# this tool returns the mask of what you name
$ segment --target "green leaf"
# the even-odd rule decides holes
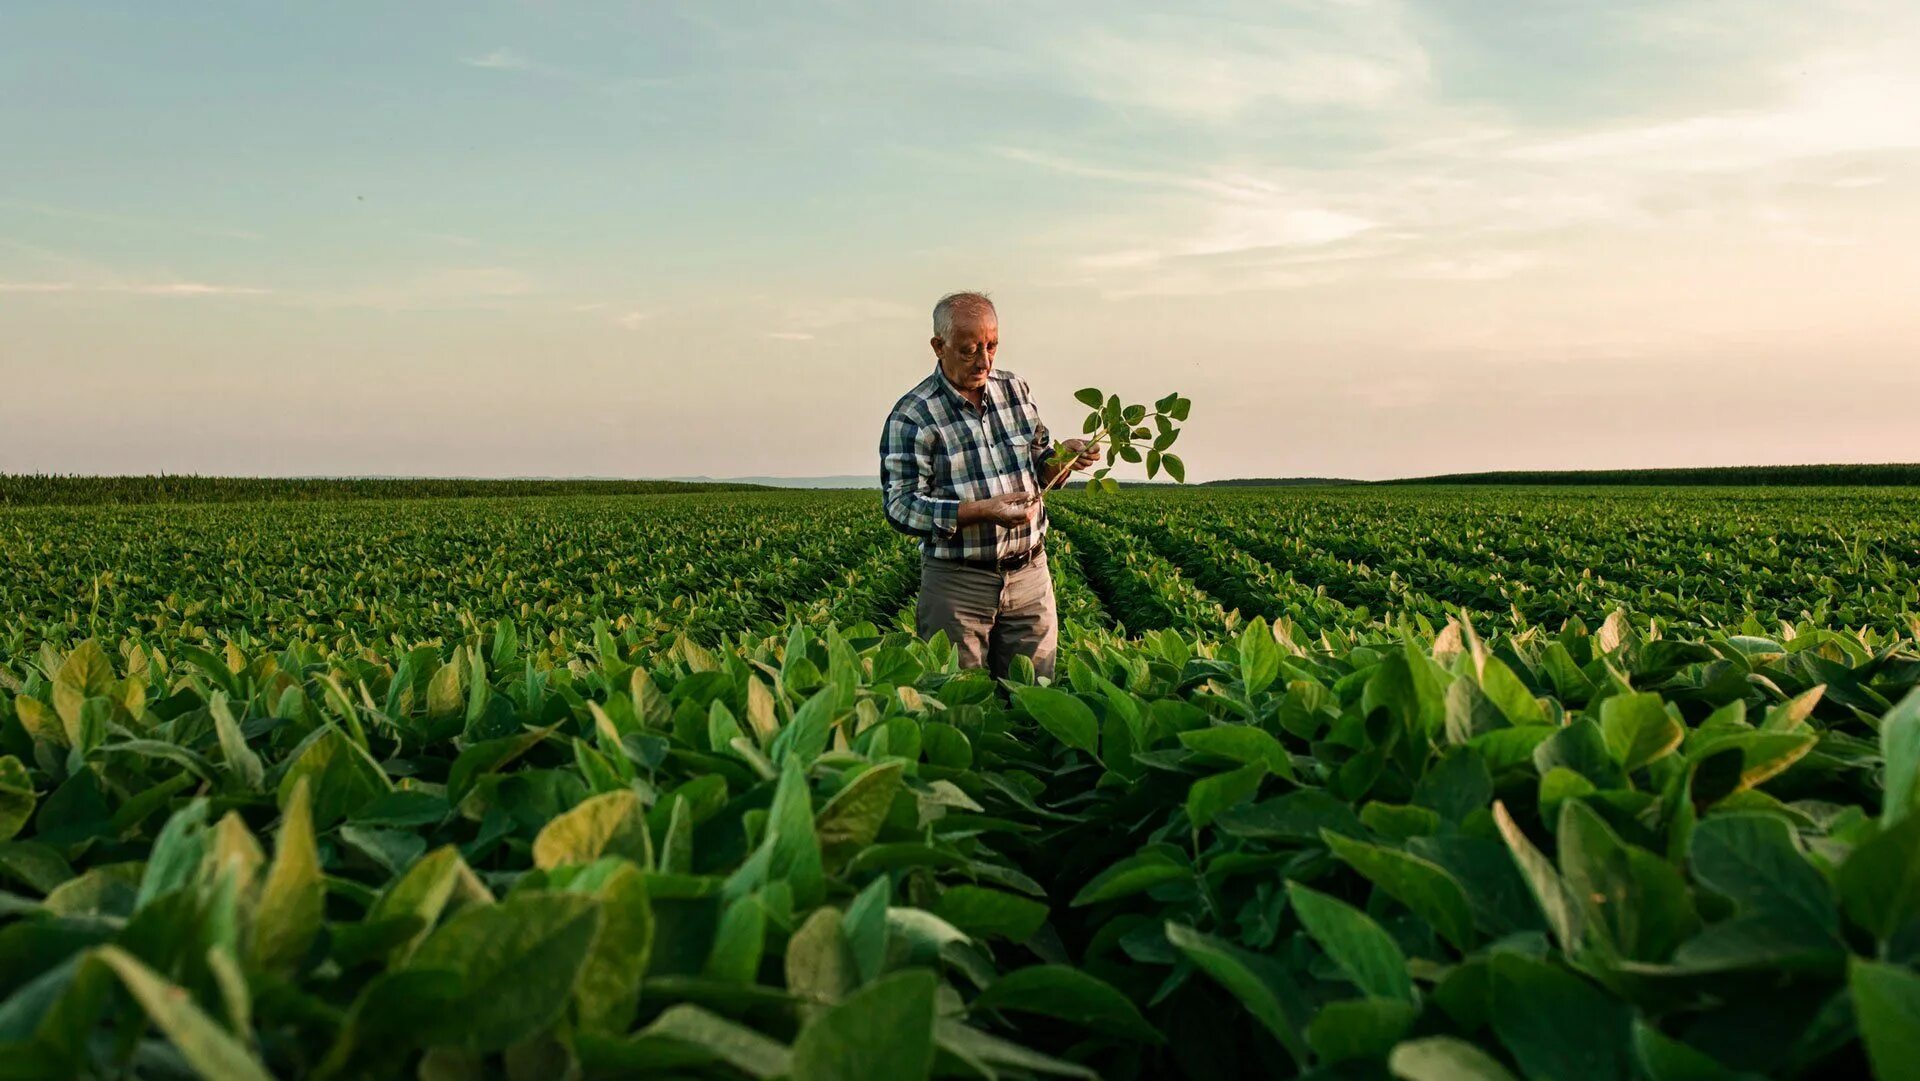
[[[1000,890],[963,884],[946,888],[934,904],[932,912],[968,934],[976,937],[997,936],[1017,943],[1027,941],[1047,919],[1049,911],[1045,904]]]
[[[1876,1078],[1886,1081],[1909,1076],[1920,1059],[1920,977],[1907,967],[1855,958],[1851,963],[1848,983],[1858,1027]]]
[[[1882,824],[1891,826],[1907,815],[1920,797],[1920,686],[1916,686],[1881,720],[1880,741],[1885,769]]]
[[[1090,707],[1072,694],[1048,687],[1022,686],[1014,689],[1014,695],[1020,705],[1048,732],[1065,745],[1097,756],[1098,720]]]
[[[792,1054],[786,1046],[758,1032],[691,1004],[678,1004],[670,1007],[634,1038],[634,1043],[667,1042],[697,1049],[701,1054],[695,1061],[646,1063],[636,1064],[635,1076],[646,1076],[650,1067],[668,1069],[682,1065],[700,1065],[713,1061],[722,1062],[754,1078],[769,1079],[785,1076],[793,1069]]]
[[[1690,867],[1696,881],[1735,901],[1743,913],[1784,915],[1804,921],[1809,930],[1833,934],[1837,929],[1837,908],[1828,882],[1799,851],[1788,823],[1776,816],[1759,814],[1718,814],[1696,824],[1690,848]]]
[[[1471,951],[1475,941],[1471,910],[1465,889],[1453,875],[1436,864],[1401,851],[1348,838],[1326,830],[1321,836],[1333,854],[1433,927],[1444,938],[1464,953]]]
[[[301,963],[322,926],[325,892],[311,810],[310,790],[306,777],[299,777],[291,788],[254,916],[250,954],[253,967],[270,972],[289,972]]]
[[[1272,684],[1278,675],[1280,667],[1280,651],[1271,629],[1264,617],[1256,617],[1243,628],[1238,640],[1238,654],[1241,679],[1249,696],[1258,694]]]
[[[1492,1024],[1499,1038],[1529,1078],[1553,1078],[1557,1081],[1617,1081],[1630,1076],[1628,1058],[1631,1008],[1564,969],[1511,952],[1497,952],[1492,957]]]
[[[1245,952],[1226,942],[1170,920],[1163,926],[1167,940],[1195,965],[1239,1001],[1287,1050],[1298,1066],[1305,1067],[1310,1057],[1298,1020],[1309,1007],[1286,971],[1267,958]]]
[[[565,813],[550,820],[535,839],[532,851],[534,866],[543,870],[572,865],[587,864],[606,856],[630,859],[645,869],[652,865],[651,842],[643,809],[637,794],[628,788],[589,797]]]
[[[1671,753],[1680,746],[1685,733],[1678,721],[1670,714],[1660,696],[1652,692],[1609,696],[1600,706],[1600,724],[1608,751],[1624,771],[1633,772]]]
[[[588,893],[599,901],[602,915],[601,925],[574,989],[574,1000],[580,1027],[587,1031],[625,1032],[631,1025],[638,1005],[641,985],[651,959],[654,931],[654,921],[645,874],[634,864],[619,860],[600,875],[581,875],[568,885],[568,892]]]
[[[863,771],[830,799],[815,818],[814,826],[826,868],[837,871],[877,837],[897,794],[902,791],[905,762],[894,761],[873,766]]]
[[[815,830],[810,794],[801,760],[790,755],[784,762],[769,811],[765,846],[768,852],[768,874],[771,881],[786,881],[793,892],[794,905],[803,909],[817,905],[824,895],[825,881],[822,852]]]
[[[754,983],[765,950],[766,932],[766,911],[757,893],[736,899],[723,911],[705,967],[705,974],[719,982]]]
[[[1390,936],[1366,914],[1340,900],[1289,880],[1287,890],[1295,912],[1308,933],[1348,979],[1368,995],[1417,1003],[1404,954]]]
[[[6,841],[18,834],[32,816],[37,800],[27,769],[16,757],[0,755],[0,842]]]
[[[1466,1041],[1451,1036],[1435,1036],[1399,1043],[1388,1056],[1388,1067],[1394,1076],[1405,1081],[1515,1081],[1512,1074],[1496,1059]]]
[[[1636,1062],[1649,1081],[1744,1081],[1751,1076],[1739,1073],[1722,1065],[1703,1052],[1664,1034],[1641,1019],[1633,1024],[1633,1049]]]
[[[411,971],[444,970],[460,976],[460,996],[419,1029],[422,1042],[483,1052],[504,1049],[542,1032],[566,1010],[601,924],[601,906],[591,898],[574,894],[531,892],[514,896],[497,905],[465,907],[432,933],[415,952],[408,966]]]
[[[199,1009],[189,991],[165,979],[130,954],[114,946],[102,946],[92,955],[111,969],[152,1021],[163,1032],[189,1066],[203,1077],[235,1081],[272,1081],[272,1076],[242,1042]]]
[[[1105,400],[1105,393],[1097,388],[1089,387],[1075,391],[1074,397],[1076,401],[1091,408],[1099,408]]]
[[[374,800],[391,791],[391,782],[364,749],[356,744],[339,729],[328,727],[320,730],[296,750],[279,783],[276,799],[285,811],[297,784],[304,781],[308,784],[312,801],[312,818],[316,829],[327,829],[343,819],[352,817]]]
[[[1183,745],[1196,753],[1225,759],[1242,765],[1261,764],[1269,772],[1285,778],[1293,778],[1293,767],[1291,758],[1281,743],[1266,731],[1246,725],[1227,724],[1183,731],[1177,736]]]
[[[209,710],[215,722],[218,739],[228,771],[239,781],[244,790],[255,793],[263,788],[265,772],[259,756],[249,747],[229,706],[228,698],[224,692],[214,691],[209,704]]]
[[[784,969],[788,990],[812,1002],[830,1004],[839,1003],[862,983],[856,960],[843,928],[841,912],[823,906],[815,910],[789,940],[784,959]]]
[[[875,1081],[882,1078],[915,1081],[928,1077],[933,1063],[936,977],[930,970],[914,969],[887,976],[809,1022],[800,1033],[793,1046],[791,1074],[793,1081]]]
[[[379,896],[368,911],[365,922],[370,924],[406,916],[417,916],[421,922],[419,930],[406,941],[392,948],[387,955],[389,965],[402,963],[438,920],[454,896],[462,874],[471,875],[455,846],[445,845],[423,856]]]
[[[1170,453],[1163,453],[1161,459],[1163,469],[1178,483],[1184,483],[1185,477],[1184,461],[1178,456]],[[1184,415],[1177,418],[1184,419]]]
[[[1265,764],[1256,762],[1225,773],[1203,778],[1191,784],[1186,802],[1186,811],[1194,829],[1201,829],[1210,824],[1217,813],[1250,800],[1258,791],[1268,772]]]
[[[1192,878],[1193,871],[1175,858],[1167,847],[1151,847],[1111,865],[1093,878],[1072,899],[1069,907],[1078,907],[1117,899],[1138,893],[1164,882]]]
[[[1533,845],[1512,819],[1502,802],[1496,801],[1493,806],[1496,825],[1563,951],[1578,951],[1584,944],[1584,910],[1576,904],[1556,869]]]
[[[981,1075],[990,1078],[997,1077],[994,1067],[1004,1067],[1010,1070],[1077,1078],[1097,1081],[1098,1075],[1088,1068],[1041,1053],[943,1017],[936,1022],[935,1036],[938,1047],[963,1061]]]
[[[1377,1060],[1386,1056],[1412,1026],[1418,1012],[1415,1006],[1399,999],[1379,998],[1362,998],[1329,1002],[1315,1015],[1307,1030],[1308,1042],[1324,1063],[1332,1064],[1361,1059]]]
[[[971,1009],[1024,1012],[1055,1018],[1108,1036],[1154,1044],[1165,1042],[1159,1032],[1146,1021],[1132,1001],[1108,983],[1080,969],[1055,963],[1018,969],[994,981],[974,1001]]]
[[[1584,910],[1584,926],[1615,954],[1639,961],[1663,960],[1698,924],[1687,887],[1678,871],[1659,856],[1621,841],[1595,810],[1578,800],[1568,800],[1561,806],[1557,833],[1560,869],[1567,892]]]
[[[1920,815],[1909,815],[1856,847],[1848,855],[1835,878],[1845,912],[1856,923],[1872,932],[1882,942],[1890,939],[1905,926],[1920,917]]]

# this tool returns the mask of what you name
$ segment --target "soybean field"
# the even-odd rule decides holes
[[[0,1076],[115,1078],[1195,1078],[1620,1079],[1910,1077],[1920,1026],[1920,491],[1910,488],[1243,488],[1052,495],[1048,551],[1064,626],[1057,679],[959,670],[950,643],[911,635],[918,553],[883,521],[876,493],[703,490],[351,498],[303,481],[258,500],[217,484],[134,505],[61,504],[58,484],[0,512]]]

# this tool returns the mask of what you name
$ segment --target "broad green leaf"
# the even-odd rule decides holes
[[[1840,868],[1835,880],[1847,915],[1884,942],[1920,916],[1920,815],[1909,815],[1854,848]]]
[[[1679,872],[1661,857],[1622,841],[1595,811],[1579,800],[1569,800],[1561,806],[1558,832],[1560,872],[1568,895],[1585,911],[1584,926],[1614,954],[1642,962],[1664,959],[1698,924],[1688,889]]]
[[[853,992],[861,982],[856,961],[843,929],[841,912],[823,906],[815,910],[789,940],[784,959],[786,983],[790,991],[808,1001],[827,1004],[837,1003]]]
[[[1417,998],[1409,976],[1406,957],[1388,934],[1366,914],[1344,902],[1291,880],[1286,887],[1294,910],[1309,935],[1355,985],[1367,995],[1397,999],[1417,1004]]]
[[[1091,708],[1072,694],[1052,688],[1022,685],[1014,690],[1016,700],[1044,729],[1065,745],[1096,755],[1099,723]]]
[[[572,894],[532,892],[514,896],[498,904],[463,908],[427,937],[415,952],[407,967],[417,971],[443,970],[460,976],[460,996],[417,1032],[422,1042],[480,1051],[499,1050],[521,1042],[544,1030],[563,1013],[576,987],[601,923],[601,905],[591,898]]]
[[[665,1062],[660,1065],[667,1068],[677,1065],[698,1065],[708,1061],[721,1061],[753,1078],[770,1079],[787,1075],[792,1069],[792,1054],[786,1046],[756,1031],[691,1004],[678,1004],[670,1007],[634,1037],[635,1041],[669,1041],[697,1048],[702,1054],[698,1060],[682,1063]]]
[[[1906,966],[1855,959],[1851,962],[1848,984],[1860,1033],[1876,1077],[1885,1081],[1908,1077],[1920,1059],[1920,977]]]
[[[1190,787],[1186,803],[1187,814],[1195,830],[1205,828],[1219,812],[1253,799],[1268,774],[1265,764],[1257,762],[1223,774],[1218,774],[1195,781]]]
[[[227,769],[240,783],[243,789],[250,792],[261,790],[264,784],[265,770],[258,755],[249,747],[238,722],[231,711],[227,694],[215,690],[209,703],[209,710],[215,721],[217,735]]]
[[[391,782],[363,748],[356,744],[337,728],[322,728],[296,751],[278,785],[277,797],[282,810],[286,810],[296,786],[303,781],[307,784],[312,801],[311,815],[315,828],[324,830],[355,814],[391,789]]]
[[[569,892],[588,892],[600,902],[601,925],[574,989],[574,999],[580,1028],[591,1031],[624,1032],[631,1026],[639,1000],[641,985],[651,959],[654,931],[654,919],[644,872],[630,862],[620,860],[601,877],[582,876],[569,885]]]
[[[936,1022],[935,1037],[938,1048],[960,1059],[985,1077],[994,1077],[996,1067],[1039,1074],[1096,1080],[1098,1075],[1088,1068],[1041,1053],[970,1027],[950,1019],[942,1018]]]
[[[445,845],[425,855],[382,893],[369,910],[366,918],[369,923],[411,915],[421,919],[420,930],[405,942],[393,948],[388,955],[389,964],[398,964],[404,961],[431,930],[454,897],[461,873],[467,869],[456,846]]]
[[[299,966],[322,927],[325,892],[314,829],[308,779],[297,778],[288,796],[269,865],[254,914],[250,955],[253,967],[270,972],[286,972]]]
[[[1907,815],[1920,797],[1920,686],[1915,686],[1881,722],[1880,741],[1885,769],[1882,824],[1891,826]]]
[[[1049,911],[1045,904],[1004,891],[980,886],[962,884],[946,888],[934,903],[932,911],[967,934],[978,937],[995,936],[1022,943],[1034,934],[1047,919]]]
[[[1610,696],[1600,704],[1600,725],[1609,752],[1625,771],[1633,772],[1679,748],[1685,731],[1668,711],[1660,696],[1651,692]]]
[[[1515,1081],[1513,1075],[1496,1059],[1483,1050],[1463,1040],[1448,1036],[1434,1036],[1403,1042],[1396,1046],[1388,1057],[1388,1066],[1394,1077],[1409,1081]]]
[[[837,870],[861,850],[873,842],[903,785],[904,763],[895,761],[880,764],[864,770],[828,801],[815,818],[814,826],[826,868]]]
[[[1323,1005],[1308,1026],[1307,1040],[1322,1062],[1331,1064],[1359,1060],[1378,1060],[1385,1057],[1412,1026],[1418,1012],[1414,1005],[1400,999],[1382,998],[1362,998],[1332,1001]]]
[[[1074,395],[1075,400],[1091,408],[1099,408],[1105,400],[1105,393],[1098,388],[1088,387],[1076,391]]]
[[[535,839],[532,852],[535,867],[546,870],[569,865],[587,864],[606,856],[630,859],[645,869],[652,864],[651,843],[644,812],[636,792],[625,789],[590,797],[563,814],[549,821]]]
[[[1238,640],[1239,669],[1242,682],[1249,696],[1257,695],[1271,685],[1279,673],[1280,651],[1269,624],[1263,617],[1256,617],[1243,628]]]
[[[1287,778],[1294,776],[1291,758],[1279,740],[1263,730],[1245,725],[1218,725],[1181,732],[1178,737],[1183,746],[1199,754],[1222,758],[1244,765],[1259,763],[1270,773]]]
[[[1065,965],[1049,964],[1018,969],[995,980],[974,1001],[971,1009],[1024,1012],[1055,1018],[1099,1033],[1133,1041],[1158,1044],[1164,1040],[1126,996],[1106,982],[1082,970]]]
[[[1198,968],[1238,1000],[1287,1050],[1297,1065],[1306,1066],[1310,1056],[1298,1019],[1307,1010],[1306,1002],[1286,971],[1269,959],[1242,951],[1233,945],[1170,920],[1163,926],[1167,940]]]
[[[928,1076],[934,1059],[935,975],[929,970],[915,969],[886,976],[806,1024],[793,1044],[791,1075],[793,1081],[876,1081],[881,1078],[920,1081]]]
[[[790,756],[785,760],[769,811],[765,846],[768,853],[768,874],[771,881],[785,881],[792,889],[795,906],[806,909],[817,904],[823,896],[825,887],[822,852],[815,829],[810,793],[800,759]]]
[[[1649,1081],[1746,1081],[1751,1076],[1737,1072],[1722,1065],[1705,1053],[1662,1033],[1642,1020],[1636,1020],[1633,1026],[1633,1050],[1636,1063]]]
[[[1492,1024],[1498,1037],[1528,1078],[1553,1078],[1559,1081],[1618,1081],[1631,1075],[1628,1061],[1631,1009],[1565,968],[1510,952],[1497,952],[1492,957]]]
[[[1562,949],[1566,951],[1577,951],[1583,946],[1585,932],[1584,911],[1571,896],[1559,873],[1522,832],[1510,816],[1502,802],[1496,801],[1493,806],[1495,823],[1513,858]]]
[[[31,817],[36,804],[37,797],[25,766],[16,757],[0,755],[0,842],[6,841],[17,835]]]
[[[1832,891],[1823,875],[1799,852],[1788,824],[1778,816],[1757,814],[1717,814],[1696,824],[1690,848],[1690,867],[1696,881],[1736,902],[1744,913],[1787,915],[1804,921],[1810,932],[1833,934],[1837,927],[1837,911]]]
[[[723,911],[706,964],[705,975],[722,982],[754,983],[764,953],[766,941],[766,910],[757,893],[733,901]]]
[[[1361,842],[1326,830],[1321,836],[1333,854],[1433,927],[1444,938],[1464,953],[1470,951],[1476,942],[1471,911],[1465,889],[1448,871],[1433,863],[1399,850]]]
[[[1191,877],[1193,873],[1189,867],[1179,861],[1164,848],[1153,847],[1127,857],[1103,870],[1084,886],[1070,902],[1070,908],[1113,900],[1140,892],[1162,883]]]
[[[242,1042],[205,1014],[185,989],[166,980],[130,954],[114,946],[102,946],[93,955],[115,973],[152,1022],[165,1034],[187,1064],[203,1077],[235,1081],[272,1081],[272,1076]]]

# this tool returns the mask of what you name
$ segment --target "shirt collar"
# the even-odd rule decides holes
[[[968,400],[946,375],[937,360],[934,371],[943,390],[961,404],[969,408],[974,408],[973,403]],[[996,368],[989,376],[982,392],[982,403],[978,408],[983,410],[992,405],[992,390],[998,370]]]

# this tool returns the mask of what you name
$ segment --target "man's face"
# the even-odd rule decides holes
[[[984,388],[992,368],[998,345],[998,326],[996,316],[991,313],[962,315],[954,320],[949,339],[934,337],[931,342],[943,373],[960,390],[976,390]]]

